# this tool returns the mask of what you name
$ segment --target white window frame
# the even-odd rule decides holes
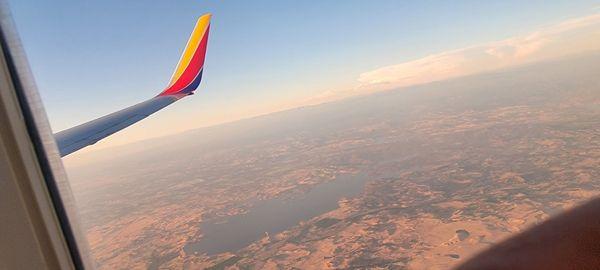
[[[0,0],[0,269],[93,269],[94,265],[90,259],[87,241],[77,221],[78,217],[69,183],[47,118],[29,68],[6,1]]]

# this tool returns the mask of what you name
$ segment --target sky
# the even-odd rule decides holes
[[[101,142],[93,147],[102,148],[260,115],[296,107],[326,102],[352,96],[488,71],[589,51],[600,50],[600,4],[595,1],[348,1],[142,1],[8,0],[53,130],[59,131],[151,98],[165,88],[197,18],[208,11],[213,14],[203,81],[194,96],[184,99],[141,122]]]

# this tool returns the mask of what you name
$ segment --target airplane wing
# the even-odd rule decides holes
[[[167,87],[158,95],[148,100],[135,105],[88,122],[54,134],[61,156],[63,157],[85,147],[93,144],[143,119],[182,98],[193,94],[199,85],[202,77],[210,25],[210,14],[205,14],[199,18]]]

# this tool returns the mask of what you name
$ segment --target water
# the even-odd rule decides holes
[[[338,176],[332,181],[320,184],[304,194],[289,198],[275,198],[259,202],[246,213],[225,218],[221,220],[213,220],[201,223],[201,229],[204,237],[198,242],[187,243],[184,249],[186,253],[206,253],[210,255],[226,252],[233,252],[243,248],[265,236],[265,232],[274,235],[296,225],[301,221],[308,220],[314,217],[338,208],[338,201],[343,198],[349,198],[359,195],[363,189],[367,178],[361,174],[354,175],[346,174]]]

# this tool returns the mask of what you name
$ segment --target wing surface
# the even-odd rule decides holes
[[[193,94],[199,85],[202,78],[202,76],[210,26],[210,14],[205,14],[199,18],[183,52],[178,64],[167,87],[158,95],[150,99],[132,106],[99,118],[57,133],[54,136],[58,146],[61,156],[65,156],[101,140],[137,122],[162,109],[182,98]]]

